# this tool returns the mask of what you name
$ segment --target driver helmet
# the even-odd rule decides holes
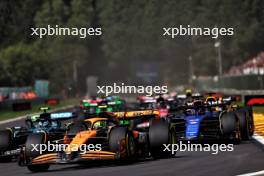
[[[98,129],[107,127],[106,121],[98,121],[94,123],[94,129]]]
[[[192,97],[192,90],[190,89],[186,89],[185,93],[186,95],[186,97]]]
[[[50,126],[50,122],[48,121],[39,121],[38,125],[41,127],[46,128]]]

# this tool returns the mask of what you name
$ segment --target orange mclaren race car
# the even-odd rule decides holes
[[[133,161],[140,157],[144,157],[150,153],[153,157],[164,156],[163,147],[164,144],[171,144],[176,139],[171,139],[177,135],[172,135],[172,131],[167,122],[155,118],[157,112],[151,111],[120,112],[116,113],[102,113],[95,117],[83,118],[69,125],[68,130],[63,139],[56,141],[57,146],[50,146],[45,137],[41,135],[35,135],[28,138],[23,151],[21,152],[19,164],[21,166],[27,166],[30,171],[37,172],[46,171],[51,164],[64,164],[79,163],[84,161],[97,160],[112,160]],[[137,121],[137,123],[132,123],[133,121]]]

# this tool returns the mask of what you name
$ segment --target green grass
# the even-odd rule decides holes
[[[31,110],[19,111],[15,112],[11,111],[0,111],[0,121],[17,117],[26,115],[40,112],[39,108],[42,106],[48,106],[44,104],[40,104],[38,105],[33,105]],[[79,101],[80,100],[76,98],[72,98],[70,99],[69,99],[61,101],[60,102],[58,105],[53,106],[49,106],[51,110],[57,108],[59,108],[70,105],[78,105]]]

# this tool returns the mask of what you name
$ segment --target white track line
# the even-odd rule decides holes
[[[260,171],[249,173],[238,175],[236,176],[263,176],[264,174],[264,170]],[[255,140],[263,145],[264,145],[264,137],[261,136],[255,133],[252,137],[254,138],[252,139],[256,139]]]
[[[32,115],[33,114],[29,114],[27,115],[21,116],[14,118],[6,120],[0,121],[0,125],[3,124],[12,122],[21,120],[27,117],[28,116]],[[49,112],[52,112],[58,111],[74,107],[74,105],[70,105],[63,107],[54,109]],[[38,113],[32,113],[35,114],[40,114]]]
[[[236,176],[263,176],[264,174],[264,170],[261,171],[249,173],[238,175]]]
[[[260,143],[264,145],[264,137],[261,136],[255,133],[252,137],[254,138],[252,139],[254,139]]]

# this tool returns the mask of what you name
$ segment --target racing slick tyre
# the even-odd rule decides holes
[[[253,136],[254,132],[254,125],[253,112],[252,107],[245,107],[244,109],[246,110],[247,120],[248,118],[248,123],[249,135],[250,137]]]
[[[1,154],[7,150],[10,149],[10,148],[12,144],[12,132],[9,130],[4,130],[0,131],[0,154]],[[10,162],[12,160],[12,156],[4,156],[0,157],[0,162]]]
[[[36,165],[29,165],[27,166],[28,170],[30,170],[32,172],[44,172],[48,170],[50,166],[49,164],[40,164]]]
[[[240,125],[240,131],[242,140],[249,140],[250,136],[249,125],[247,115],[248,113],[246,109],[239,109],[235,112],[237,117],[238,117]]]
[[[34,134],[30,134],[27,138],[27,140],[25,144],[25,152],[26,158],[31,159],[32,159],[40,155],[41,154],[40,151],[40,144],[44,144],[45,142],[45,134],[41,133],[36,133]],[[32,146],[35,145],[35,147]]]
[[[123,161],[129,162],[133,162],[136,158],[136,150],[135,141],[132,132],[127,129],[129,128],[123,127],[113,127],[111,131],[109,137],[109,145],[110,151],[121,154],[120,155],[120,159]]]
[[[27,140],[25,144],[25,151],[26,159],[32,159],[40,155],[40,145],[36,145],[45,143],[45,134],[41,133],[37,133],[35,134],[30,134],[27,138]],[[48,164],[38,164],[34,165],[28,165],[27,168],[32,172],[43,172],[48,170],[50,165]],[[35,143],[36,147],[34,149],[33,146]]]
[[[4,151],[10,148],[12,141],[12,136],[11,131],[7,130],[3,130],[1,131],[0,132],[0,151]]]
[[[169,144],[176,144],[177,142],[177,138],[176,133],[174,129],[170,129],[169,123],[165,121],[159,120],[155,120],[151,122],[149,130],[149,138],[150,150],[151,154],[154,159],[167,157],[171,157],[175,156],[176,152],[173,155],[171,151],[164,151],[164,145]]]
[[[220,128],[222,135],[222,136],[227,137],[232,140],[235,144],[239,144],[241,140],[240,125],[239,120],[235,114],[234,112],[223,112],[220,117]]]

